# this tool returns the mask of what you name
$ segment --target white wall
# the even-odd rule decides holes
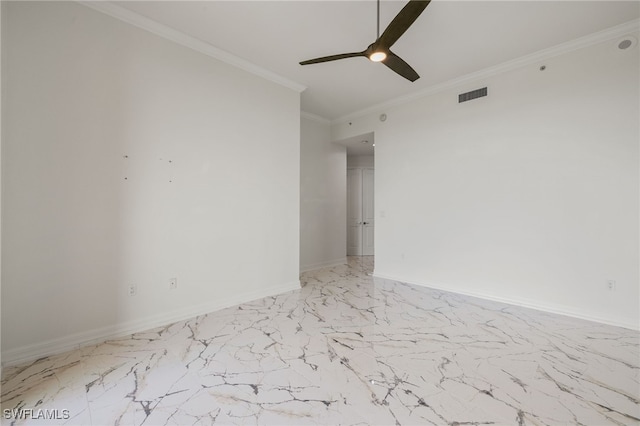
[[[330,124],[317,119],[301,116],[300,159],[301,202],[300,207],[300,270],[305,271],[338,264],[346,263],[346,147],[331,142]]]
[[[347,155],[347,168],[358,168],[360,167],[373,168],[375,167],[375,160],[374,155]]]
[[[72,2],[3,2],[5,21],[3,38],[4,128],[3,150],[2,309],[2,349],[5,363],[64,349],[88,340],[133,331],[298,287],[299,249],[299,93],[283,87]],[[168,291],[168,279],[178,277],[178,290]],[[137,284],[137,297],[127,296],[128,284]]]
[[[616,49],[615,39],[545,60],[546,71],[539,71],[540,62],[360,117],[335,124],[333,131],[336,140],[375,130],[376,139],[376,275],[514,303],[640,329],[639,258],[639,70],[638,46],[624,53]],[[488,97],[458,105],[457,94],[487,85]],[[607,291],[605,282],[610,279],[617,280],[616,292]],[[382,111],[389,116],[383,124],[377,118]]]

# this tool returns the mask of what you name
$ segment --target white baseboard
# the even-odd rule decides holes
[[[380,273],[376,270],[373,275],[376,278],[385,279],[438,290],[484,299],[537,310],[549,313],[557,314],[589,321],[640,331],[640,324],[630,322],[626,322],[587,313],[568,306],[557,304],[552,304],[521,298],[508,298],[486,293],[470,291],[463,289],[454,288],[445,284],[429,282],[421,282],[396,276],[391,274]]]
[[[300,281],[296,280],[282,285],[244,293],[226,299],[209,302],[135,320],[86,331],[47,341],[20,347],[2,352],[2,367],[14,365],[35,360],[44,357],[59,354],[71,350],[77,349],[83,346],[100,343],[110,339],[121,337],[195,317],[265,297],[273,296],[294,290],[300,289]]]
[[[333,260],[318,263],[307,265],[300,265],[300,272],[306,272],[324,268],[342,265],[347,264],[347,259],[345,256],[344,258]]]

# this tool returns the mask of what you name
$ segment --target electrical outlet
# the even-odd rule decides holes
[[[616,287],[616,281],[614,280],[609,280],[606,282],[607,288],[610,291],[615,291]]]
[[[171,278],[169,281],[169,290],[173,290],[177,289],[177,278]]]
[[[137,286],[134,284],[130,284],[128,288],[128,292],[129,296],[136,296],[137,294]]]

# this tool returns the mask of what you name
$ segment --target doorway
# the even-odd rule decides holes
[[[375,187],[375,134],[371,132],[333,142],[346,147],[346,215],[346,238],[345,243],[347,256],[372,256],[367,260],[372,262],[375,252],[375,205],[374,201]]]

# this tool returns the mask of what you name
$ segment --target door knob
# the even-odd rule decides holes
[[[364,225],[367,225],[369,223],[367,222],[363,222]]]

